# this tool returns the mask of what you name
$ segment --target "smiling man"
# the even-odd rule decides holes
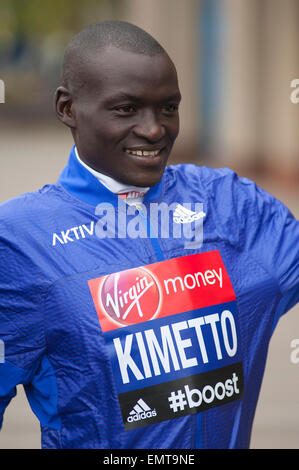
[[[87,27],[71,41],[65,52],[61,84],[55,92],[56,115],[72,132],[74,143],[68,162],[56,183],[2,204],[0,208],[0,337],[5,345],[5,361],[0,364],[0,410],[2,414],[16,391],[16,385],[23,384],[31,406],[41,423],[43,448],[174,448],[245,448],[249,446],[251,429],[266,360],[268,345],[278,319],[298,301],[298,223],[283,204],[245,178],[240,178],[231,170],[185,165],[166,166],[179,129],[179,105],[181,98],[175,66],[157,41],[138,27],[124,22],[104,22]],[[158,209],[155,228],[168,227],[166,237],[153,228],[152,207]],[[176,236],[177,227],[189,226],[188,235]],[[109,226],[109,216],[103,214],[102,208],[116,216]],[[198,243],[198,229],[204,228],[203,242]],[[135,229],[143,225],[143,236]]]
[[[178,106],[181,99],[176,70],[169,56],[152,37],[129,24],[115,22],[92,26],[78,35],[69,45],[65,54],[63,69],[63,85],[56,92],[56,108],[58,116],[62,122],[71,128],[78,153],[84,162],[93,169],[122,183],[139,186],[153,186],[160,181],[173,145],[179,131],[179,123]]]

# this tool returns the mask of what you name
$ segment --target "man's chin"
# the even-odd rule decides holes
[[[146,172],[145,174],[141,173],[133,175],[129,177],[122,181],[125,184],[132,185],[138,187],[152,187],[158,184],[162,177],[164,172],[164,167],[163,170],[158,172]]]

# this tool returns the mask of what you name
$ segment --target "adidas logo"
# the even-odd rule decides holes
[[[157,414],[155,409],[153,410],[141,399],[139,399],[133,409],[129,414],[127,421],[130,423],[136,421],[143,420],[148,418],[155,417]]]
[[[206,215],[203,211],[197,212],[190,210],[179,204],[178,204],[173,214],[173,218],[174,222],[179,224],[186,223],[190,223],[193,221],[198,220],[202,218]]]

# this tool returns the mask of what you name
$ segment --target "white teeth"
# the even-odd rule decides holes
[[[151,151],[141,150],[132,150],[126,149],[126,152],[133,155],[142,156],[148,156],[152,157],[157,156],[160,151],[160,150]]]

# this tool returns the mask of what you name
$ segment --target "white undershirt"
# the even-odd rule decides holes
[[[149,189],[149,187],[140,187],[129,185],[124,184],[119,182],[112,178],[97,171],[90,167],[84,162],[80,159],[76,146],[75,149],[75,153],[77,158],[80,163],[97,178],[97,180],[113,193],[118,195],[129,204],[137,205],[138,203],[142,203],[144,196]]]

